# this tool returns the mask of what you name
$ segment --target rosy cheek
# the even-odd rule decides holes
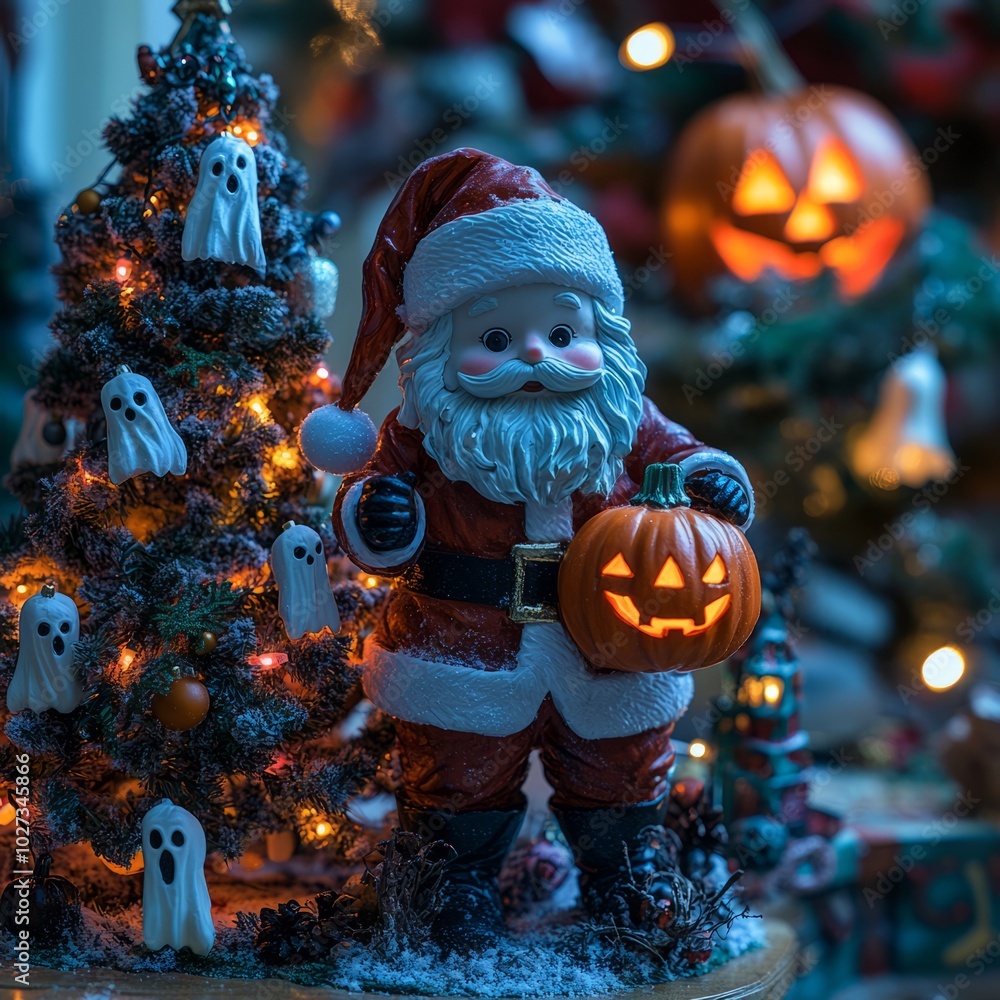
[[[486,351],[481,352],[468,352],[461,357],[458,372],[470,376],[477,376],[490,373],[502,364],[505,359],[502,355]]]
[[[570,346],[558,354],[560,358],[570,364],[582,370],[594,371],[600,368],[603,362],[603,357],[600,347],[593,342]]]

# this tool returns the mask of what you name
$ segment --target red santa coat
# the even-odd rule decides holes
[[[575,733],[589,739],[631,735],[672,721],[685,710],[693,691],[690,674],[629,674],[598,670],[585,662],[560,623],[520,623],[510,620],[504,610],[485,605],[441,600],[414,592],[400,582],[393,589],[381,623],[366,643],[364,687],[373,704],[400,718],[453,730],[500,736],[516,733],[530,724],[546,695],[551,695],[559,712]],[[604,509],[626,504],[638,491],[647,464],[677,462],[685,472],[716,469],[736,477],[752,497],[752,489],[743,467],[724,452],[706,447],[682,426],[668,419],[646,398],[633,448],[610,495],[576,493],[562,503],[545,508],[493,502],[467,483],[448,480],[423,446],[421,432],[401,426],[394,411],[381,427],[377,450],[365,469],[344,479],[335,502],[333,524],[341,545],[359,566],[381,576],[403,573],[425,546],[438,550],[495,559],[506,558],[516,543],[566,541],[588,520]],[[398,551],[376,552],[365,546],[355,519],[362,484],[368,477],[414,472],[418,497],[418,531],[412,544]]]

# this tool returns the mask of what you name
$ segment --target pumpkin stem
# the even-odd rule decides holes
[[[665,509],[683,506],[690,506],[691,501],[684,489],[684,478],[681,465],[672,463],[653,463],[645,468],[642,487],[629,503],[633,506],[648,506]]]
[[[742,52],[741,61],[749,74],[756,82],[764,93],[769,95],[794,93],[805,88],[806,82],[793,64],[784,50],[772,25],[756,6],[748,2],[744,8],[737,12],[727,5],[728,0],[712,0],[724,16],[731,18],[733,31]]]

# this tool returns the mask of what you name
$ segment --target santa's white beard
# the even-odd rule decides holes
[[[596,304],[598,340],[604,355],[604,376],[589,388],[540,396],[519,392],[486,400],[460,388],[449,391],[443,382],[451,340],[451,314],[440,319],[419,337],[406,340],[398,351],[404,400],[399,415],[401,424],[422,431],[424,448],[450,480],[467,482],[488,499],[502,503],[531,502],[549,506],[579,491],[608,494],[622,471],[623,458],[631,451],[641,414],[645,368],[635,351],[626,319],[609,314]]]

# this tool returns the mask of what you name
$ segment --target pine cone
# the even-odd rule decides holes
[[[296,900],[278,905],[277,909],[263,908],[260,915],[260,928],[256,940],[256,946],[263,962],[273,965],[297,965],[315,957],[315,943],[313,935],[318,925],[317,917],[309,910],[300,906]]]
[[[694,779],[677,783],[671,790],[664,826],[674,831],[680,839],[684,853],[699,849],[708,854],[719,852],[728,844],[728,834],[722,821],[723,811],[713,805],[701,782]]]

